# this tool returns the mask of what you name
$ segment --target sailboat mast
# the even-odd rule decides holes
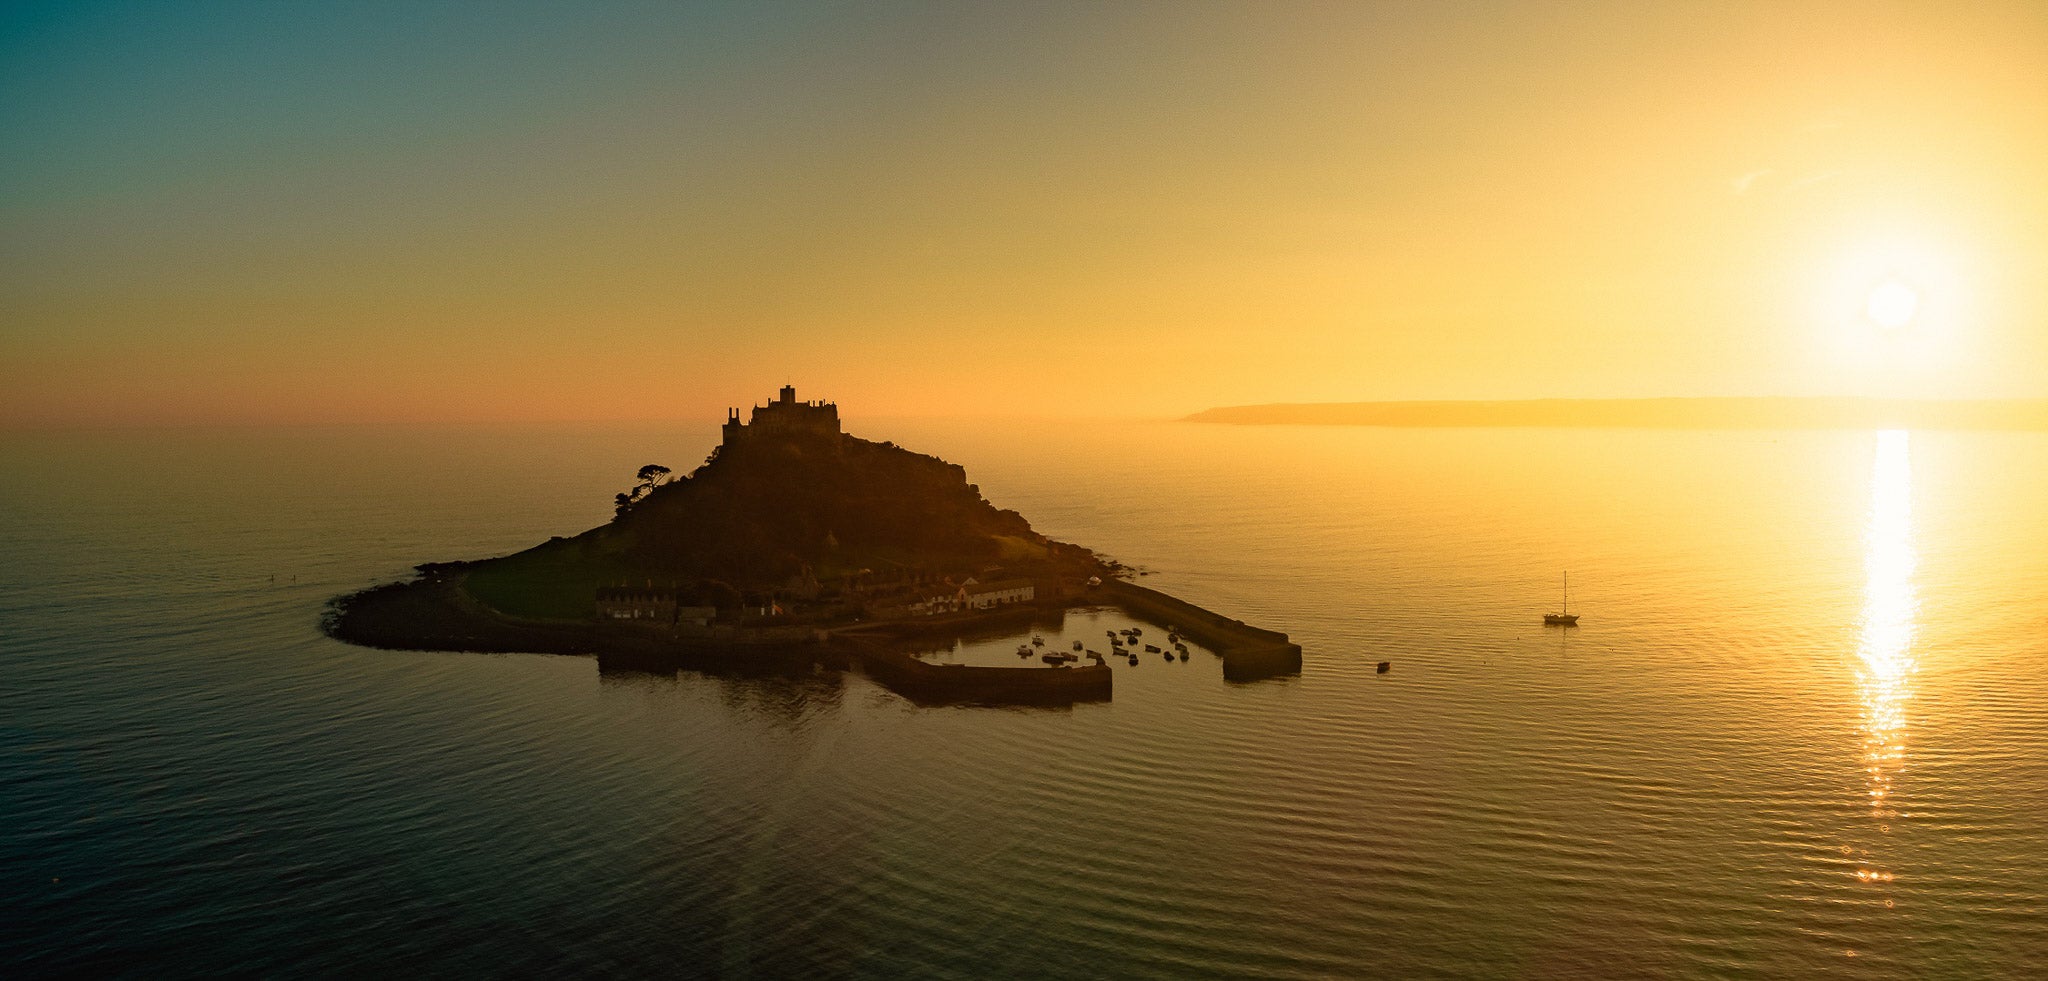
[[[1563,591],[1563,605],[1560,612],[1568,613],[1569,602],[1568,599],[1569,590],[1568,579],[1568,571],[1564,572]]]

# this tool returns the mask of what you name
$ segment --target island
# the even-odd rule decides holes
[[[645,465],[614,502],[614,518],[602,526],[498,558],[419,564],[415,576],[333,599],[321,624],[329,636],[377,648],[596,655],[603,666],[635,670],[736,669],[791,659],[860,667],[893,690],[922,701],[1071,701],[1109,698],[1113,677],[1107,664],[994,667],[931,663],[913,655],[919,641],[1056,622],[1070,608],[1108,605],[1175,631],[1223,658],[1225,679],[1244,682],[1301,671],[1301,648],[1281,632],[1258,628],[1129,581],[1129,569],[1085,547],[1038,534],[1021,514],[988,503],[959,464],[843,433],[836,403],[800,400],[788,385],[768,404],[727,412],[719,444],[700,467],[680,477],[665,466]]]

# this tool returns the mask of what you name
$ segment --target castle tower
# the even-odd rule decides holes
[[[765,405],[754,406],[746,423],[741,423],[738,409],[730,409],[723,430],[723,445],[730,446],[744,439],[759,435],[790,436],[835,436],[841,433],[836,404],[829,402],[798,402],[793,385],[781,386],[777,398]]]
[[[733,445],[740,436],[743,428],[738,408],[728,408],[728,418],[722,427],[722,444],[728,446]]]

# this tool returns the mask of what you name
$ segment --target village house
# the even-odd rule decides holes
[[[971,579],[969,585],[962,586],[958,594],[958,602],[962,607],[976,609],[987,609],[997,606],[1035,600],[1036,590],[1032,580],[1019,578],[1000,580],[984,583],[974,583]]]
[[[599,620],[629,620],[665,624],[691,623],[700,626],[708,625],[716,616],[715,606],[681,606],[676,589],[622,586],[618,587],[601,587],[596,590],[596,610]]]
[[[672,589],[622,586],[618,587],[600,587],[596,592],[596,608],[599,619],[620,620],[651,620],[659,622],[671,622],[675,620],[678,603],[676,592]]]

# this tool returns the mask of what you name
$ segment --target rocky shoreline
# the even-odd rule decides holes
[[[334,600],[321,626],[328,635],[350,643],[382,649],[597,656],[603,669],[666,672],[684,670],[712,671],[811,662],[839,669],[856,663],[892,690],[923,702],[1049,702],[1101,700],[1111,697],[1110,669],[1098,665],[1055,669],[934,665],[909,657],[901,648],[920,640],[1057,621],[1067,608],[1113,605],[1140,619],[1170,625],[1222,657],[1226,681],[1248,681],[1300,672],[1302,650],[1283,633],[1257,628],[1149,588],[1113,579],[1086,595],[1063,601],[933,617],[822,625],[675,627],[582,621],[521,619],[491,610],[465,595],[460,574],[430,572],[415,580],[376,587]]]

